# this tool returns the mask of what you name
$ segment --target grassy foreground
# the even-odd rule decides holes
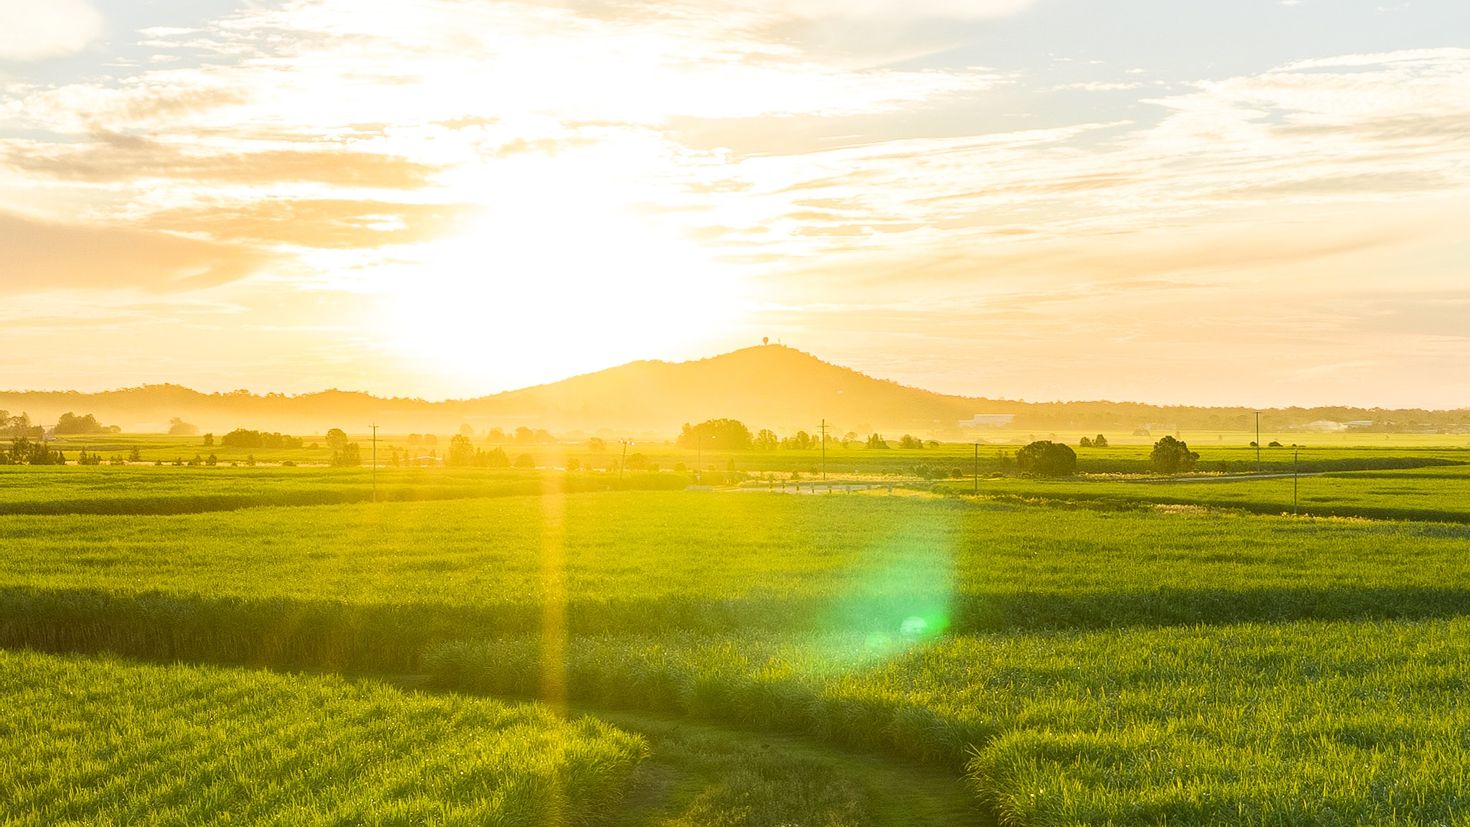
[[[284,676],[263,672],[181,666],[150,666],[30,653],[0,652],[0,805],[7,824],[196,824],[229,822],[290,825],[363,824],[586,824],[619,800],[648,747],[641,739],[589,718],[566,722],[543,708],[478,699],[449,699],[407,694],[387,686],[350,684],[333,677]]]
[[[1293,518],[1180,509],[1074,510],[939,498],[691,492],[612,492],[436,502],[290,507],[167,516],[11,516],[0,519],[0,638],[6,645],[130,653],[144,657],[395,672],[428,670],[441,688],[537,697],[555,683],[580,703],[696,716],[754,729],[805,733],[970,774],[976,804],[1015,824],[1138,823],[1456,823],[1467,806],[1466,615],[1470,613],[1470,528],[1460,524]],[[727,786],[713,798],[681,797],[683,823],[703,823],[734,806],[779,813]],[[809,812],[834,813],[835,823],[863,823],[860,791],[825,799],[812,787]],[[1423,486],[1454,476],[1425,472]],[[775,782],[751,768],[751,784]]]
[[[863,638],[614,637],[576,640],[568,655],[569,685],[592,703],[658,705],[671,712],[739,721],[752,727],[811,732],[845,743],[967,769],[977,792],[1004,824],[1049,825],[1121,823],[1379,824],[1456,823],[1470,805],[1470,703],[1470,620],[1419,622],[1343,622],[964,636],[879,654]],[[430,659],[441,685],[501,693],[534,692],[543,666],[535,641],[505,639],[442,646]]]

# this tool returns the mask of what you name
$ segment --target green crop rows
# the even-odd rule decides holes
[[[229,822],[289,825],[336,824],[583,824],[617,799],[647,748],[640,740],[594,720],[564,721],[543,709],[482,699],[447,699],[406,694],[389,686],[350,684],[336,677],[286,677],[264,672],[182,666],[139,666],[117,661],[0,652],[0,805],[7,824],[196,824]]]
[[[126,754],[105,734],[119,727],[147,734],[156,766],[226,764],[236,773],[284,776],[275,805],[305,821],[352,821],[368,811],[426,821],[539,819],[544,805],[593,821],[614,819],[644,746],[619,731],[471,696],[487,694],[690,717],[758,731],[778,731],[927,764],[968,780],[974,809],[1010,824],[1141,823],[1460,823],[1470,805],[1470,637],[1470,544],[1464,467],[1334,473],[1296,481],[1314,516],[1289,517],[1292,479],[1194,483],[981,479],[982,496],[874,492],[804,496],[748,491],[595,491],[557,472],[407,471],[384,475],[395,502],[362,502],[363,473],[325,469],[79,469],[0,473],[0,511],[53,510],[0,516],[0,645],[217,665],[160,667],[29,654],[4,655],[11,739],[6,809],[38,823],[67,817],[101,824],[153,809],[183,823],[195,807],[236,808],[228,779],[212,771],[180,775],[179,784],[216,791],[193,801],[136,786],[95,794],[99,776],[68,775]],[[448,763],[395,763],[391,778],[330,760],[300,776],[271,763],[282,749],[247,750],[255,732],[347,732],[378,720],[407,722],[392,737],[427,739]],[[460,728],[422,722],[480,720],[473,743],[547,754],[529,781],[476,766]],[[429,681],[434,696],[330,678],[234,671],[219,664],[336,671]],[[170,710],[190,709],[219,701],[217,733],[195,733],[188,752],[169,736]],[[407,777],[457,763],[483,768],[473,794],[442,778],[396,798]],[[45,705],[102,721],[84,737],[43,736]],[[135,507],[130,498],[245,497],[234,509]],[[516,715],[547,721],[546,742],[512,735]],[[864,823],[857,794],[843,798],[841,823]],[[227,702],[243,693],[276,699],[244,710]],[[312,717],[330,695],[339,717]],[[375,709],[377,718],[352,717],[357,704]],[[501,790],[538,790],[527,803]],[[72,777],[66,792],[39,784]],[[564,785],[564,802],[543,790]]]

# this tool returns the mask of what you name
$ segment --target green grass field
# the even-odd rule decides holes
[[[560,472],[385,471],[383,503],[363,496],[364,468],[16,468],[0,472],[0,646],[200,665],[161,667],[73,656],[5,655],[11,692],[39,698],[52,686],[98,684],[89,714],[144,714],[117,698],[151,692],[150,715],[230,693],[225,683],[264,681],[274,722],[224,726],[210,749],[244,749],[256,731],[321,726],[288,693],[333,692],[408,715],[553,714],[543,708],[497,706],[483,695],[573,704],[618,726],[555,722],[556,738],[588,738],[623,756],[602,780],[567,781],[567,801],[601,802],[576,818],[607,824],[946,824],[995,819],[1004,824],[1303,823],[1461,823],[1470,801],[1467,617],[1470,613],[1470,472],[1456,466],[1393,470],[1392,462],[1453,461],[1453,446],[1387,454],[1366,445],[1337,456],[1386,468],[1305,477],[1299,500],[1317,516],[1289,516],[1292,479],[1160,483],[1128,478],[982,479],[979,499],[961,482],[806,497],[746,490],[605,490]],[[331,786],[352,771],[329,764],[278,799],[329,821],[356,807],[500,806],[508,797],[455,798],[457,786],[405,801]],[[74,803],[78,820],[117,821],[121,807],[175,807],[171,801],[132,793]],[[15,772],[92,759],[45,752],[48,735],[19,738]],[[72,800],[59,791],[14,800],[35,824],[52,818],[42,805]],[[328,676],[237,671],[239,665],[378,677],[359,684]],[[453,823],[446,811],[414,810],[409,820]],[[87,735],[66,748],[107,750],[105,737]],[[643,475],[649,486],[683,485],[680,474]],[[276,774],[272,764],[235,759],[236,770]],[[433,730],[453,756],[459,727]],[[433,691],[421,694],[384,687],[382,679]],[[367,789],[403,787],[365,774]],[[43,732],[29,717],[7,731]],[[463,809],[473,819],[519,818]],[[162,749],[162,764],[191,759]],[[266,712],[234,709],[225,721]],[[1105,449],[1140,457],[1143,447]],[[44,704],[85,704],[71,695]]]
[[[937,489],[966,496],[978,491],[980,497],[1000,501],[1044,500],[1119,506],[1134,504],[1197,505],[1267,514],[1299,513],[1307,515],[1419,521],[1470,522],[1470,465],[1394,470],[1342,472],[1256,479],[1248,477],[1221,477],[1192,480],[1159,479],[1141,480],[1096,478],[1048,480],[1011,477],[980,479],[978,486],[966,480],[942,483]]]
[[[648,747],[642,740],[594,719],[564,720],[538,707],[479,699],[422,696],[379,685],[350,684],[336,677],[281,676],[265,672],[183,666],[146,666],[111,660],[0,652],[0,807],[8,824],[193,824],[230,822],[290,825],[365,824],[586,824],[620,800]]]

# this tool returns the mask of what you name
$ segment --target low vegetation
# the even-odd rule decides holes
[[[185,666],[146,666],[113,661],[0,651],[0,808],[8,825],[230,823],[292,825],[428,823],[532,825],[592,823],[619,801],[648,747],[639,739],[593,719],[564,720],[544,708],[479,699],[428,697],[374,684],[352,684],[336,678]]]

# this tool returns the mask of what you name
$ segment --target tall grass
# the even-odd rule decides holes
[[[543,708],[484,700],[410,695],[385,686],[346,683],[342,679],[180,666],[143,666],[114,661],[0,652],[0,807],[8,825],[133,824],[186,825],[229,822],[286,825],[367,824],[590,824],[619,799],[647,748],[640,739],[588,718],[568,722]]]

